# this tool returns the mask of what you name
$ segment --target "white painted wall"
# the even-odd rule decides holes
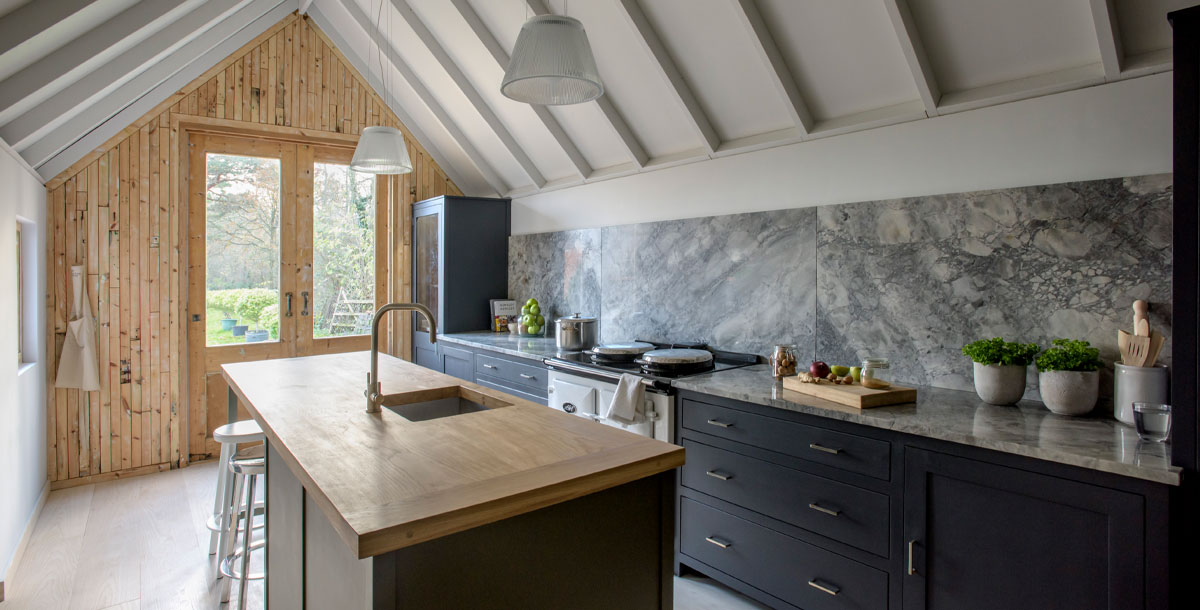
[[[10,563],[46,482],[45,361],[44,308],[46,256],[45,239],[46,208],[44,187],[4,146],[0,146],[0,580],[4,579]],[[34,329],[26,334],[25,359],[36,363],[26,366],[18,363],[17,292],[16,222],[18,218],[32,223],[37,231],[29,232],[30,225],[26,225],[22,240],[27,255],[37,258],[37,270],[28,277],[24,312]]]
[[[513,199],[513,234],[521,234],[798,207],[1171,172],[1171,72],[960,113],[612,179]]]

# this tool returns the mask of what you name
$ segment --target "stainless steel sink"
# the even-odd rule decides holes
[[[483,393],[477,390],[459,385],[425,389],[378,396],[378,400],[383,407],[410,421],[426,421],[511,406],[511,403]]]
[[[424,421],[487,410],[485,406],[462,397],[451,397],[435,400],[397,405],[383,405],[388,409],[411,421]]]

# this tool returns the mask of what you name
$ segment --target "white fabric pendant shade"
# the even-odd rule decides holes
[[[604,90],[584,28],[578,20],[570,17],[554,15],[534,16],[522,26],[502,82],[501,91],[505,96],[520,102],[542,105],[563,105],[587,102],[600,97]]]
[[[62,349],[55,384],[56,388],[73,388],[88,391],[95,391],[100,389],[97,347],[97,325],[91,309],[84,281],[84,266],[73,266],[71,270],[73,293],[72,306]]]
[[[402,174],[412,172],[413,168],[402,133],[397,128],[382,126],[373,126],[363,128],[350,165],[354,171],[375,174]]]

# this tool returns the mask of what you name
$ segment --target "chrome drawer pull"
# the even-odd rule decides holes
[[[715,537],[710,536],[705,538],[706,541],[711,543],[723,549],[727,549],[732,546],[732,542],[725,541]]]
[[[487,364],[483,364],[484,367],[490,369],[496,369],[497,367],[493,365]]]
[[[810,503],[808,506],[809,508],[835,517],[840,515],[840,511],[838,510],[827,508],[815,503]]]
[[[534,376],[526,374],[520,374],[518,375],[522,378],[531,380],[535,378]]]
[[[734,423],[723,422],[719,420],[714,419],[710,419],[706,421],[708,424],[724,428],[728,428],[733,427]]]
[[[841,589],[831,584],[822,584],[815,579],[808,581],[808,585],[821,591],[834,596],[838,595]]]
[[[706,472],[707,475],[718,479],[723,481],[727,481],[733,478],[732,475],[728,475],[714,470],[710,470]]]
[[[831,454],[836,455],[841,453],[841,449],[832,448],[826,447],[816,443],[810,443],[808,448]]]

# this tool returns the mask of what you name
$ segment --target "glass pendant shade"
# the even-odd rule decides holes
[[[522,26],[501,85],[502,94],[517,101],[541,105],[562,105],[582,103],[596,99],[603,94],[604,90],[584,28],[578,20],[570,17],[554,15],[534,16]]]
[[[401,132],[397,128],[382,126],[372,126],[363,128],[350,165],[354,171],[375,174],[402,174],[412,172],[413,167]]]

